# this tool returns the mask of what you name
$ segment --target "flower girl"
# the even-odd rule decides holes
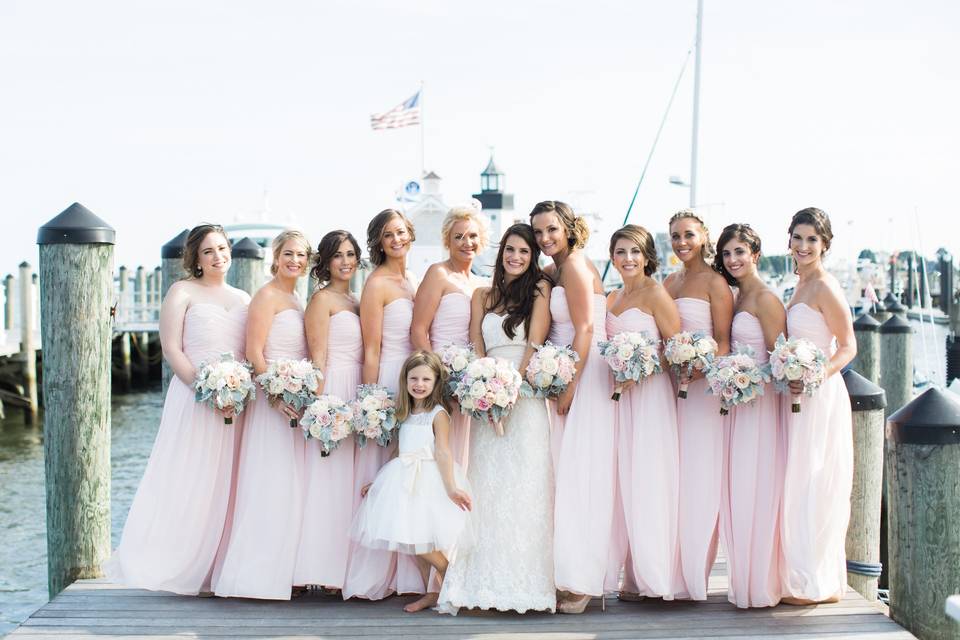
[[[442,581],[451,552],[456,548],[467,523],[472,504],[465,476],[453,459],[449,443],[450,417],[442,403],[445,372],[440,358],[432,352],[416,351],[405,362],[401,371],[396,416],[400,424],[398,455],[384,466],[371,484],[362,488],[365,498],[353,522],[351,536],[363,546],[415,555],[426,585],[431,566]],[[405,606],[406,612],[415,612],[436,604],[438,594],[434,591]]]

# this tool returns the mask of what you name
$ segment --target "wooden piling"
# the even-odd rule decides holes
[[[130,333],[125,331],[120,334],[121,361],[119,385],[122,391],[126,393],[130,391],[132,384],[131,343]],[[124,317],[128,317],[128,308],[130,299],[129,292],[129,276],[127,266],[120,266],[119,271],[119,308],[121,313]]]
[[[182,262],[183,254],[186,240],[189,234],[189,228],[184,230],[161,247],[161,264],[162,276],[160,301],[161,305],[171,285],[186,277]],[[162,392],[164,396],[173,373],[165,359],[162,363]]]
[[[906,315],[907,307],[905,306],[895,299],[886,306],[886,310],[888,314],[888,318],[895,315],[901,318],[906,319]]]
[[[263,284],[264,276],[264,267],[263,262],[264,250],[252,240],[246,237],[234,243],[231,251],[232,263],[227,276],[228,284],[244,290],[252,296]]]
[[[36,367],[35,322],[34,316],[36,308],[33,298],[34,291],[31,274],[31,266],[26,262],[19,264],[19,287],[20,299],[19,303],[21,340],[20,350],[18,356],[22,364],[22,371],[25,393],[28,403],[25,409],[25,421],[29,424],[33,424],[36,420],[38,409],[38,400]]]
[[[960,402],[949,392],[932,387],[888,418],[886,429],[888,452],[886,466],[889,479],[889,558],[890,616],[923,640],[944,640],[958,638],[958,625],[945,614],[945,600],[960,589],[960,472]]]
[[[47,522],[48,589],[51,599],[76,579],[101,577],[101,563],[110,556],[110,451],[111,307],[114,299],[113,274],[114,229],[76,202],[39,229],[43,353],[47,373],[44,377],[44,434]]]
[[[148,381],[149,371],[149,332],[141,331],[134,334],[135,344],[135,371],[140,384],[144,384]],[[149,295],[146,272],[142,265],[137,267],[135,274],[135,285],[134,289],[137,311],[137,322],[142,323],[148,321],[147,307]]]
[[[4,279],[5,300],[4,313],[4,327],[8,332],[12,332],[15,324],[14,319],[14,303],[15,289],[14,285],[15,279],[12,274],[7,274]]]
[[[954,272],[952,255],[945,249],[941,248],[937,253],[939,262],[938,267],[940,275],[940,285],[939,306],[945,315],[950,316],[953,305],[953,278]]]
[[[162,301],[162,292],[163,275],[161,266],[156,266],[153,274],[154,282],[153,288],[154,296],[152,303],[158,314],[159,307]]]
[[[880,356],[880,339],[878,331],[880,323],[868,314],[864,312],[853,324],[857,347],[857,354],[851,365],[854,370],[874,384],[878,384],[879,380]]]
[[[898,410],[912,399],[914,370],[912,348],[912,327],[907,321],[895,313],[878,328],[882,368],[880,372],[879,383],[886,393],[887,406],[885,413],[888,416]]]
[[[40,327],[40,307],[39,284],[39,275],[35,272],[31,272],[31,296],[34,306],[33,320],[34,324],[33,327],[34,331],[39,331]]]
[[[852,369],[842,374],[850,399],[853,417],[854,473],[851,497],[851,513],[846,537],[847,583],[868,601],[877,601],[878,578],[881,574],[880,549],[881,504],[884,442],[884,419],[885,395],[883,389]]]

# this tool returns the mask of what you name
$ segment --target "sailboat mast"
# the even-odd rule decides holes
[[[701,71],[702,24],[703,0],[698,0],[697,11],[695,46],[695,60],[693,106],[691,161],[689,194],[690,198],[689,205],[691,209],[695,208],[697,203],[697,187],[699,112],[700,81]]]

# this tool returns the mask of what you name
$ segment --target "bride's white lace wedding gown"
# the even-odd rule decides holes
[[[466,553],[455,557],[449,566],[439,598],[438,611],[455,615],[460,607],[507,611],[556,610],[553,552],[554,481],[549,444],[549,422],[545,400],[521,397],[504,422],[504,434],[501,438],[489,424],[471,424],[468,476],[473,492],[472,526],[474,542]],[[486,355],[510,360],[519,367],[525,348],[524,325],[519,326],[513,339],[507,337],[502,326],[504,316],[488,312],[481,323]]]

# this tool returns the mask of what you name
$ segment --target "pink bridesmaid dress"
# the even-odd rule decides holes
[[[305,500],[300,544],[294,572],[293,585],[317,584],[330,588],[342,589],[345,580],[350,546],[349,531],[354,511],[355,499],[354,467],[355,439],[349,436],[327,457],[321,457],[319,442],[312,440],[305,441]],[[361,379],[363,351],[359,317],[348,309],[330,316],[327,343],[327,355],[323,393],[348,402],[354,398]]]
[[[555,534],[554,549],[556,589],[583,595],[599,596],[608,588],[616,588],[617,575],[611,564],[610,550],[612,541],[616,484],[616,455],[614,421],[614,403],[611,399],[612,376],[595,343],[605,339],[606,304],[603,295],[595,294],[593,301],[594,330],[589,355],[583,369],[570,409],[566,416],[557,415],[555,402],[551,402],[552,440],[553,453],[556,463]],[[552,289],[550,307],[553,321],[549,339],[556,344],[572,344],[574,332],[564,289],[558,286]]]
[[[435,352],[447,345],[465,346],[469,343],[469,327],[471,312],[471,298],[462,292],[452,292],[442,296],[430,329],[430,337],[432,348]],[[470,417],[455,409],[451,415],[450,445],[455,460],[466,473],[468,467],[470,423]]]
[[[265,393],[260,392],[248,410],[240,456],[235,510],[231,535],[220,575],[214,579],[213,588],[217,596],[285,600],[290,599],[294,570],[300,543],[304,492],[304,440],[301,430],[290,428],[288,418],[269,404]],[[268,361],[282,358],[299,359],[308,357],[302,310],[290,308],[275,314],[263,353]]]
[[[841,375],[835,373],[823,383],[813,396],[803,396],[800,414],[785,412],[786,462],[781,523],[783,562],[783,596],[819,601],[843,594],[846,586],[845,540],[849,517],[853,470],[852,417],[849,398]],[[801,302],[790,307],[787,316],[788,333],[792,337],[806,338],[814,343],[830,357],[836,349],[836,343],[821,313]]]
[[[780,531],[779,514],[783,483],[783,467],[785,458],[781,398],[769,383],[762,395],[751,403],[734,408],[726,422],[726,437],[720,518],[729,578],[728,600],[740,608],[775,606],[780,600]],[[769,359],[760,321],[753,315],[743,310],[734,316],[731,334],[732,342],[750,346],[755,352],[758,362],[765,363]]]
[[[104,568],[111,581],[131,587],[194,595],[209,588],[212,573],[228,535],[232,492],[234,487],[235,462],[246,413],[236,417],[232,425],[225,425],[222,414],[195,402],[193,389],[174,375],[169,385],[155,442],[142,479],[128,514],[119,545]],[[194,302],[186,311],[183,323],[182,348],[189,361],[197,368],[202,361],[216,362],[222,353],[232,353],[236,359],[243,361],[247,305],[241,304],[228,311],[215,304]]]
[[[687,591],[676,595],[695,600],[704,600],[707,596],[708,578],[716,557],[723,462],[723,421],[720,415],[720,403],[717,397],[707,394],[706,379],[698,379],[688,385],[688,398],[676,400],[680,454],[679,534],[682,575]],[[703,331],[713,336],[711,309],[708,301],[696,298],[682,297],[675,300],[680,314],[682,331]]]
[[[674,391],[667,372],[654,375],[624,391],[615,406],[617,437],[619,496],[617,520],[620,541],[614,544],[625,552],[619,559],[624,565],[624,591],[671,600],[676,592],[682,590],[679,563],[678,512],[679,488],[679,451]],[[637,308],[631,308],[618,315],[607,313],[607,334],[611,336],[624,331],[642,332],[659,341],[661,337],[653,316]]]

